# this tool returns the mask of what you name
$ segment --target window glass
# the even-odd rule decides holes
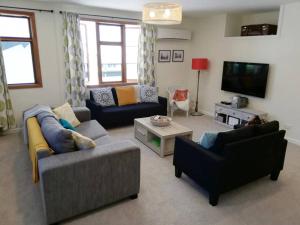
[[[34,71],[32,60],[32,47],[30,42],[18,42],[2,41],[2,48],[6,75],[8,84],[29,84],[35,82]]]
[[[101,45],[100,50],[101,53],[102,79],[103,82],[113,82],[122,81],[122,51],[121,46]]]
[[[97,85],[99,84],[98,75],[98,64],[97,49],[96,28],[96,23],[93,21],[87,21],[83,20],[80,22],[81,26],[81,34],[83,46],[84,56],[84,69],[86,81],[88,85]]]
[[[99,27],[99,31],[100,41],[107,42],[121,42],[121,27],[117,25],[100,25]]]
[[[30,38],[30,35],[29,22],[28,18],[16,17],[4,16],[0,16],[0,36],[3,37],[15,37]]]
[[[138,40],[140,31],[140,27],[139,25],[99,23],[95,21],[81,20],[81,31],[84,55],[84,61],[85,75],[88,85],[97,85],[110,82],[111,83],[115,82],[132,83],[137,82],[137,69],[138,47]],[[96,25],[99,29],[99,35],[96,34]]]

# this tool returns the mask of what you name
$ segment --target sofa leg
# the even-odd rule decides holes
[[[138,194],[133,194],[135,195],[131,195],[130,198],[131,199],[133,200],[138,198]]]
[[[182,170],[177,167],[175,167],[175,176],[178,178],[180,178],[182,174]]]
[[[273,181],[277,181],[280,173],[280,171],[275,171],[271,173],[270,179]]]
[[[210,193],[209,196],[209,201],[210,205],[215,206],[218,204],[219,198],[219,194],[214,194]]]

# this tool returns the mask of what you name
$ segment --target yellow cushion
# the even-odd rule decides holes
[[[43,136],[38,122],[35,116],[27,120],[28,137],[29,145],[29,153],[32,164],[32,176],[33,180],[35,183],[39,181],[38,165],[37,152],[41,150],[48,150],[51,155],[53,152],[49,147],[46,141]]]
[[[96,146],[96,142],[91,139],[85,136],[84,136],[77,132],[73,131],[72,130],[72,135],[76,145],[79,150],[89,149],[97,147]]]
[[[122,87],[117,87],[115,88],[116,90],[118,101],[119,106],[127,105],[132,104],[136,104],[137,102],[137,100],[135,92],[135,88],[132,86],[126,86]]]
[[[62,119],[66,120],[70,123],[75,127],[79,125],[80,123],[80,122],[76,117],[72,108],[69,103],[65,103],[65,104],[54,109],[53,108],[53,112],[60,118],[58,119]]]

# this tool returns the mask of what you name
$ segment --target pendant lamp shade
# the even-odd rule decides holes
[[[143,21],[144,23],[160,25],[167,25],[180,24],[182,20],[182,8],[179,4],[171,3],[149,3],[144,5],[143,12]]]

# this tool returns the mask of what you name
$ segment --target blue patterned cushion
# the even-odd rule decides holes
[[[207,149],[210,149],[214,144],[216,140],[218,133],[214,133],[206,132],[200,137],[200,139],[198,143],[199,144],[203,147]]]
[[[151,102],[158,103],[158,94],[157,87],[153,87],[145,85],[141,85],[143,86],[140,86],[140,96],[141,102]]]
[[[115,103],[112,92],[112,88],[111,87],[107,87],[105,88],[100,88],[92,90],[91,91],[95,102],[101,105],[102,106],[114,106],[115,104]]]

